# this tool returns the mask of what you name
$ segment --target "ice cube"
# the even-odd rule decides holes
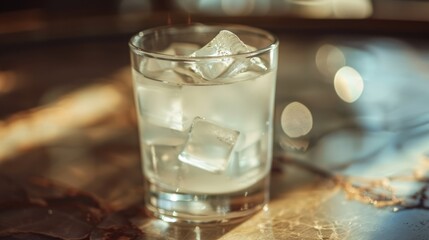
[[[258,71],[265,71],[267,68],[260,58],[256,57],[249,58],[241,57],[226,57],[224,58],[219,58],[201,61],[191,66],[191,70],[206,80],[212,80],[218,78],[230,77],[249,70]],[[193,57],[224,56],[250,52],[256,49],[245,44],[233,33],[227,30],[223,30],[210,41],[210,42],[200,49],[194,52],[189,56]]]
[[[183,64],[173,61],[167,59],[150,57],[146,57],[142,59],[140,67],[140,72],[144,72],[146,76],[159,80],[163,81],[176,83],[181,84],[187,82],[194,82],[193,80],[189,80],[190,76],[189,71],[191,70],[183,68]],[[175,42],[170,44],[170,46],[164,50],[159,52],[159,53],[172,56],[187,56],[198,49],[199,45],[188,43]]]
[[[150,57],[147,57],[142,60],[140,68],[142,72],[150,73],[154,73],[152,74],[148,74],[151,75],[155,75],[167,70],[171,69],[175,66],[171,62],[164,60],[159,59]]]
[[[143,81],[145,82],[137,87],[138,103],[142,118],[154,125],[176,130],[181,131],[185,130],[185,119],[183,115],[181,96],[181,87],[155,82],[157,83],[152,83],[149,81]]]
[[[263,155],[262,154],[264,150],[263,135],[258,130],[254,132],[250,132],[242,134],[241,135],[234,153],[234,157],[232,158],[228,172],[229,176],[239,176],[246,173],[246,172],[259,166],[261,163]]]
[[[186,56],[190,55],[191,54],[200,48],[200,46],[196,44],[189,43],[175,42],[176,43],[172,43],[169,48],[170,51],[168,53],[173,55]],[[171,51],[172,49],[172,53]]]
[[[156,78],[156,74],[159,74],[165,71],[172,70],[176,65],[177,64],[173,61],[168,60],[159,58],[151,57],[147,57],[143,58],[141,64],[141,70],[147,73],[153,73]],[[176,50],[180,45],[178,46],[174,43],[164,50],[159,52],[159,53],[167,55],[176,55]]]
[[[181,178],[182,175],[181,162],[177,160],[177,156],[181,150],[181,146],[173,145],[169,145],[159,144],[149,145],[145,144],[143,154],[145,160],[143,168],[145,175],[150,179],[159,183],[163,182],[162,183],[163,186],[168,188],[172,190],[178,189],[182,183]]]
[[[188,132],[175,130],[171,128],[162,127],[157,125],[151,124],[147,124],[145,128],[143,130],[143,137],[145,142],[150,145],[158,145],[160,144],[174,146],[183,146],[187,139],[187,133]]]
[[[240,133],[235,130],[226,128],[205,120],[199,117],[196,117],[193,122],[189,133],[189,137],[182,151],[178,156],[179,160],[183,162],[204,170],[215,173],[220,173],[224,171],[228,164],[229,159]]]

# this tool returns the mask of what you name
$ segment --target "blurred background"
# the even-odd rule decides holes
[[[277,96],[277,119],[285,106],[294,100],[299,102],[313,114],[311,119],[319,123],[341,119],[351,113],[388,112],[376,108],[373,112],[368,102],[363,100],[353,105],[333,87],[334,74],[342,67],[350,67],[353,74],[368,82],[373,79],[383,79],[394,90],[402,78],[425,79],[427,60],[427,40],[429,32],[429,2],[419,0],[185,0],[63,0],[2,0],[0,6],[0,162],[26,153],[32,156],[31,151],[57,143],[62,139],[71,142],[66,144],[90,145],[119,138],[117,135],[128,136],[130,146],[138,147],[129,65],[128,40],[136,32],[151,27],[170,24],[207,23],[233,23],[249,25],[266,29],[277,35],[281,40],[280,48]],[[307,148],[308,142],[290,138],[277,120],[279,148],[286,151]],[[331,128],[325,124],[314,124],[313,134],[309,139],[319,137]],[[371,106],[384,105],[398,94],[393,90],[393,94]],[[366,128],[375,123],[365,121],[357,125]],[[317,105],[317,99],[323,99],[328,102]],[[366,94],[379,95],[378,91],[370,91]],[[328,113],[339,118],[327,118]],[[284,89],[294,89],[294,94]],[[398,76],[397,70],[403,78],[391,77]],[[346,86],[345,91],[354,90]],[[404,62],[410,65],[404,69]],[[67,156],[58,153],[56,157]],[[416,97],[413,89],[409,92]]]
[[[309,31],[358,33],[362,32],[373,33],[405,33],[422,34],[428,32],[426,23],[429,19],[427,14],[429,3],[423,0],[239,0],[235,1],[221,0],[110,0],[103,1],[99,0],[90,1],[76,0],[55,1],[51,0],[3,0],[0,6],[0,29],[1,43],[45,41],[55,39],[66,39],[82,37],[95,37],[108,36],[132,33],[144,28],[171,23],[204,22],[225,22],[232,23],[236,22],[284,31],[294,31],[305,32]]]
[[[128,49],[127,42],[132,34],[149,27],[170,24],[184,24],[193,22],[210,23],[235,23],[256,26],[272,31],[283,40],[288,39],[283,45],[285,49],[291,46],[291,55],[304,56],[304,52],[298,49],[307,50],[327,38],[342,39],[355,39],[363,37],[390,37],[417,40],[421,46],[429,34],[429,2],[421,0],[233,0],[94,0],[90,1],[78,0],[3,0],[0,4],[0,123],[10,122],[11,114],[44,106],[81,87],[98,82],[105,82],[129,65]],[[309,63],[296,61],[291,63],[285,62],[279,65],[307,64]],[[287,74],[279,73],[279,78],[288,78]],[[281,55],[280,62],[290,59]],[[299,47],[294,43],[302,43]],[[128,77],[117,77],[123,79]]]
[[[346,61],[360,65],[373,61],[368,53],[368,44],[375,38],[388,38],[382,46],[392,46],[392,39],[407,42],[399,46],[400,54],[415,50],[403,46],[411,42],[416,46],[425,48],[429,31],[429,2],[421,0],[221,0],[96,0],[91,1],[77,0],[2,0],[0,4],[0,137],[0,159],[12,156],[23,150],[48,143],[70,133],[70,129],[77,129],[97,123],[113,113],[135,125],[130,91],[128,41],[132,34],[150,27],[169,24],[185,24],[193,22],[208,23],[234,23],[255,26],[274,32],[281,39],[279,82],[297,81],[299,86],[310,83],[305,79],[314,78],[326,78],[326,69],[331,70]],[[348,54],[345,49],[335,45],[342,40],[364,51]],[[33,119],[39,112],[41,116],[56,116],[49,120],[42,118],[30,124],[28,119],[21,124],[12,124],[27,118]],[[98,88],[100,84],[106,88],[104,93]],[[88,94],[84,95],[78,90],[88,90]],[[113,110],[111,106],[127,106]],[[319,59],[316,65],[314,58],[318,53]],[[34,133],[28,134],[30,128]]]

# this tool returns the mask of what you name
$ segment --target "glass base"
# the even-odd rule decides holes
[[[146,207],[150,214],[167,222],[191,224],[217,224],[237,222],[249,217],[261,209],[264,205],[268,203],[269,195],[269,175],[252,186],[237,192],[213,195],[214,194],[202,194],[184,193],[167,190],[157,185],[146,180],[145,185],[147,194],[145,199]]]

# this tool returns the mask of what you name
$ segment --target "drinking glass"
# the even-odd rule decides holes
[[[269,176],[272,158],[273,118],[277,65],[278,41],[276,37],[264,30],[240,25],[208,25],[194,24],[162,27],[145,30],[132,37],[129,43],[131,55],[134,91],[138,121],[145,191],[145,207],[155,216],[169,222],[192,223],[222,223],[241,219],[261,209],[269,200]],[[206,45],[221,32],[226,35],[217,39],[218,46]],[[240,40],[230,34],[234,33]]]

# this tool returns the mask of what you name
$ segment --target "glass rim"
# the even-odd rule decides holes
[[[139,32],[131,37],[128,44],[133,54],[142,55],[147,55],[151,57],[163,60],[186,61],[193,61],[215,59],[233,57],[242,57],[249,58],[261,55],[274,49],[278,47],[279,41],[277,37],[269,32],[260,28],[252,27],[244,25],[236,24],[205,24],[194,23],[190,24],[179,24],[167,25],[151,28],[146,29]],[[227,29],[232,30],[234,29],[266,37],[271,43],[264,47],[249,52],[219,56],[196,56],[174,55],[166,54],[158,52],[148,51],[134,44],[134,40],[141,38],[145,36],[154,32],[171,28],[183,29],[188,28],[198,28],[199,26],[202,32],[210,32],[213,28],[219,28],[219,32],[224,27]],[[210,31],[206,31],[209,29]]]

